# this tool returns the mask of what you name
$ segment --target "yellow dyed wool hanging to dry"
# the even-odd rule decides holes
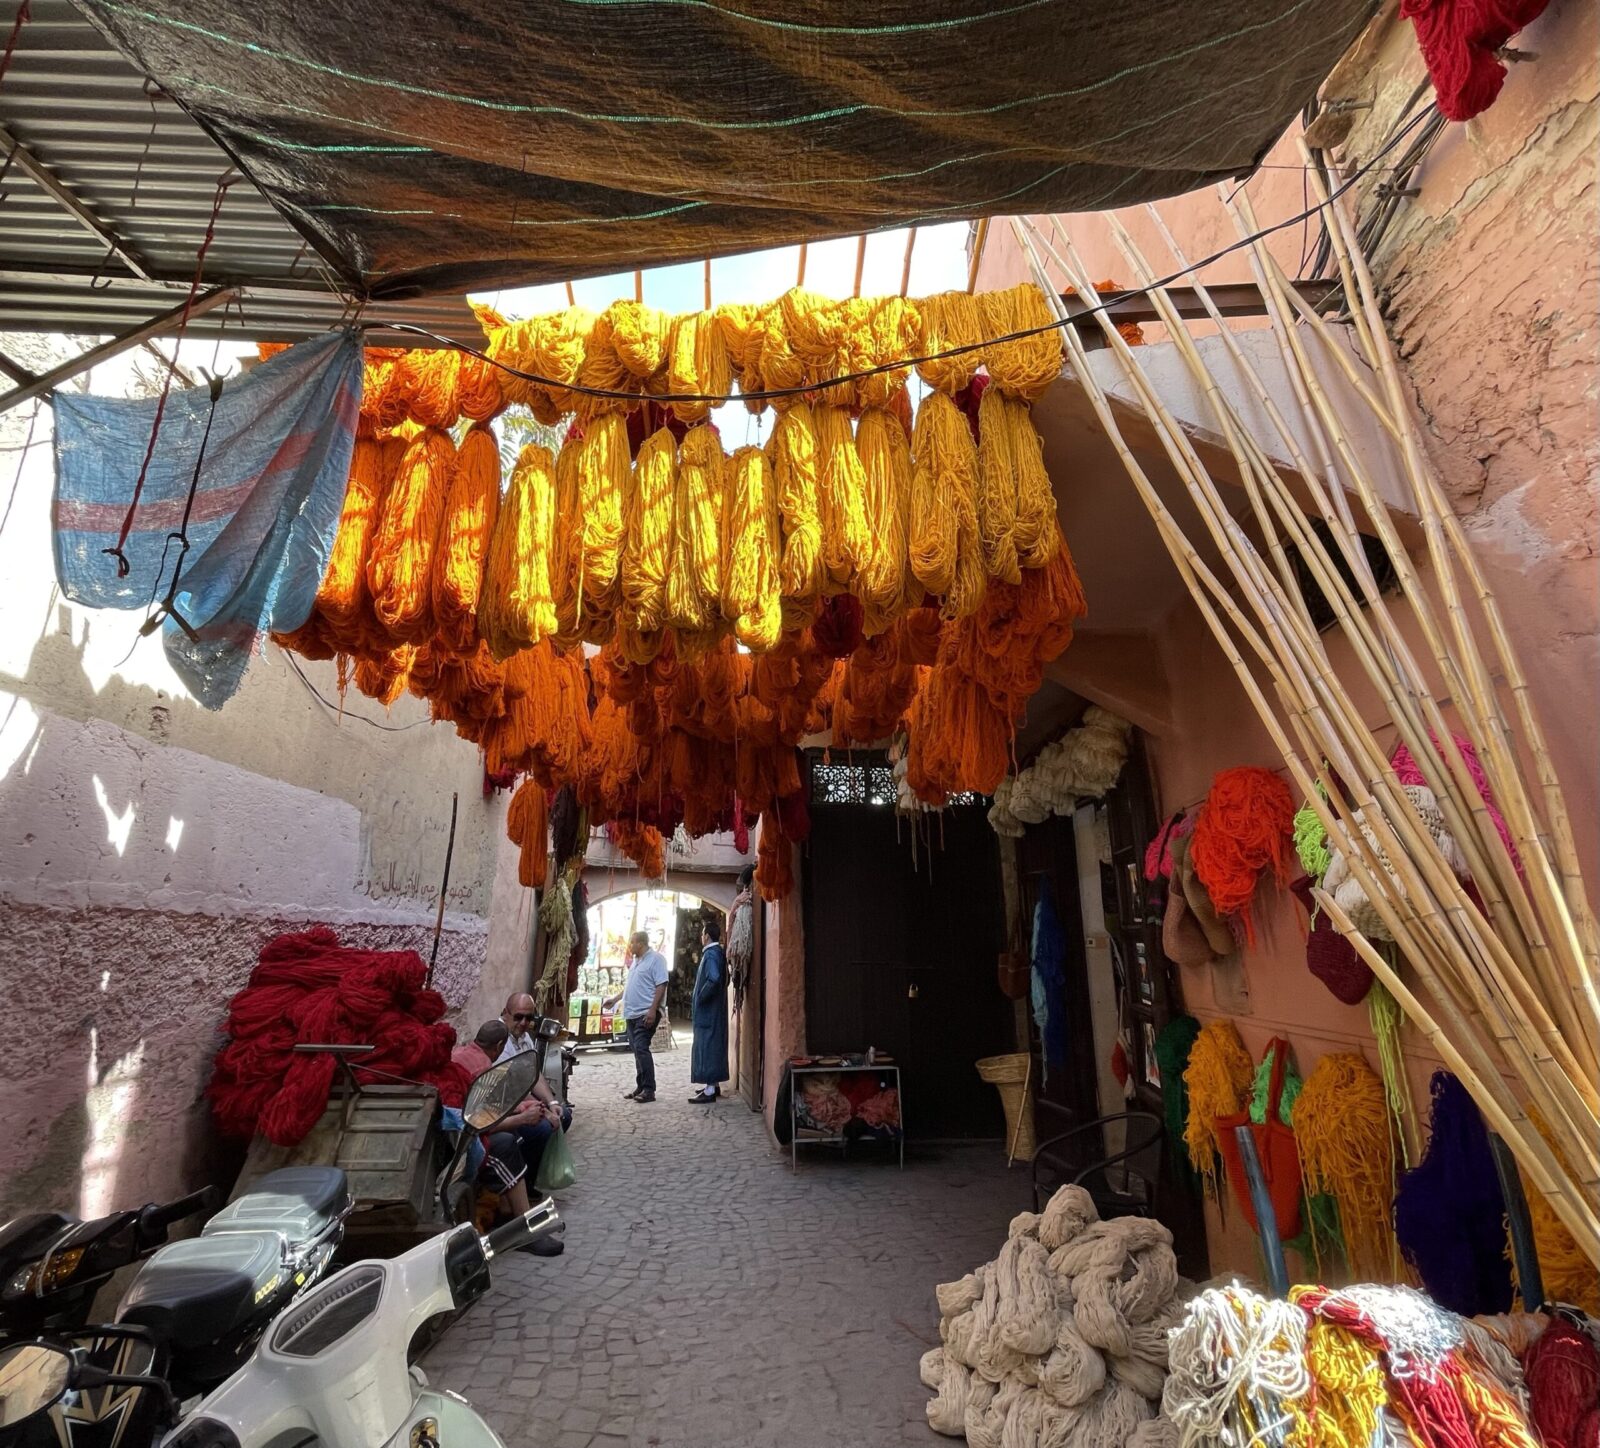
[[[872,309],[865,328],[865,346],[853,349],[852,365],[840,371],[862,371],[918,355],[922,326],[918,304],[899,297],[886,297],[878,300]],[[862,378],[854,387],[860,404],[865,407],[886,407],[907,382],[910,366],[900,366]]]
[[[710,395],[725,395],[731,390],[732,366],[726,341],[711,313],[696,313],[677,317],[672,324],[665,390],[670,394],[696,393]],[[704,402],[671,404],[674,416],[689,424],[701,422],[707,417],[712,404]]]
[[[738,449],[729,461],[729,481],[724,513],[724,568],[722,602],[724,616],[733,622],[737,639],[752,651],[765,652],[776,646],[781,636],[782,610],[777,575],[779,532],[775,487],[766,454],[761,448],[750,446]]]
[[[383,502],[368,561],[368,584],[377,621],[395,643],[422,643],[431,637],[434,627],[431,578],[437,542],[455,462],[455,448],[447,432],[430,427],[409,446]]]
[[[921,329],[916,345],[917,355],[928,355],[979,343],[985,334],[976,296],[962,291],[948,291],[920,299],[918,306]],[[967,386],[983,359],[981,350],[975,350],[948,357],[937,357],[917,365],[918,375],[932,388],[946,394],[955,394]]]
[[[630,371],[617,350],[615,332],[616,318],[613,306],[597,316],[585,342],[584,353],[577,380],[584,388],[643,396],[643,381]],[[572,393],[571,398],[577,416],[585,421],[623,412],[634,404],[625,397],[597,397],[584,393]]]
[[[501,507],[492,538],[478,613],[479,633],[497,659],[505,659],[542,641],[556,632],[556,619],[549,572],[555,487],[554,460],[548,449],[531,443],[522,449]]]
[[[722,581],[721,523],[724,503],[726,461],[717,431],[706,423],[689,430],[679,448],[671,552],[667,586],[666,622],[681,634],[703,634],[715,628],[719,616]]]
[[[590,336],[596,323],[595,315],[583,307],[570,307],[562,312],[546,315],[518,325],[520,336],[517,365],[523,369],[549,379],[555,386],[532,386],[532,407],[536,417],[547,424],[554,424],[562,414],[576,410],[579,396],[566,389],[579,380]]]
[[[1005,491],[1001,479],[1008,474],[1014,481],[1016,517],[1012,538],[1019,564],[1024,568],[1042,568],[1055,556],[1059,531],[1052,483],[1044,464],[1042,440],[1033,422],[1029,405],[989,389],[980,404],[980,470],[991,470],[995,489]]]
[[[920,602],[921,587],[909,574],[908,539],[912,478],[911,447],[901,423],[882,408],[864,409],[857,428],[857,444],[866,483],[865,504],[870,550],[857,577],[855,591],[864,606],[863,632],[870,637],[883,632],[912,601]],[[914,601],[909,597],[908,585],[917,593]]]
[[[613,303],[606,311],[611,323],[611,343],[619,361],[630,376],[643,384],[662,372],[667,362],[672,316],[639,302],[624,300]]]
[[[557,626],[553,641],[562,649],[572,648],[581,641],[583,614],[582,587],[584,560],[581,490],[581,466],[582,438],[576,430],[569,430],[556,459],[556,490],[552,531],[550,574]]]
[[[1005,430],[1004,399],[993,387],[985,390],[979,409],[977,524],[986,575],[991,579],[1014,584],[1020,581],[1020,563],[1018,543],[1018,479],[1009,448],[1010,433]]]
[[[1395,1191],[1394,1126],[1383,1081],[1357,1052],[1334,1052],[1322,1057],[1307,1077],[1292,1109],[1292,1122],[1307,1193],[1331,1195],[1337,1204],[1340,1230],[1349,1269],[1357,1281],[1393,1281],[1400,1265],[1392,1224],[1392,1205]]]
[[[798,301],[791,302],[786,311],[784,298],[761,311],[754,328],[755,336],[751,344],[751,366],[756,390],[792,388],[801,386],[808,380],[805,360],[795,352],[786,317],[807,315],[810,309]],[[781,412],[794,405],[799,397],[773,398],[768,405]]]
[[[584,562],[584,594],[589,605],[613,611],[628,495],[631,484],[631,458],[625,417],[618,413],[608,413],[585,424],[580,466]]]
[[[1254,1075],[1254,1065],[1233,1021],[1221,1018],[1204,1024],[1194,1044],[1183,1077],[1189,1100],[1184,1137],[1191,1165],[1204,1179],[1213,1197],[1218,1193],[1220,1145],[1216,1125],[1217,1119],[1239,1113],[1249,1101]]]
[[[977,480],[977,451],[966,417],[949,397],[937,391],[924,398],[918,410],[913,433],[913,477],[909,529],[909,560],[913,575],[931,595],[945,596],[955,582],[962,494],[968,511],[975,511]]]
[[[851,585],[871,549],[865,506],[865,476],[847,409],[819,404],[813,408],[821,463],[819,478],[820,515],[822,526],[822,553],[825,569],[837,592]]]
[[[764,309],[758,304],[739,303],[719,305],[712,314],[716,328],[726,347],[731,365],[741,391],[748,393],[760,389],[761,321]],[[756,414],[764,410],[766,403],[759,401],[746,401],[746,409]]]
[[[979,294],[983,335],[989,338],[1039,327],[1049,329],[1019,340],[987,345],[982,356],[993,384],[1004,393],[1030,401],[1036,400],[1059,376],[1062,363],[1061,337],[1049,304],[1037,285],[1026,282],[1010,289]]]
[[[673,519],[676,481],[676,444],[672,433],[663,426],[642,444],[634,467],[620,570],[622,586],[622,623],[640,633],[658,633],[666,623],[668,566],[674,531]]]
[[[825,586],[826,569],[822,553],[822,527],[820,513],[820,447],[812,405],[800,402],[778,417],[769,444],[784,540],[779,572],[781,590],[787,614],[797,619],[814,610]]]
[[[500,462],[497,440],[488,427],[480,425],[471,428],[460,446],[440,533],[432,579],[436,642],[458,654],[472,654],[478,644],[477,611],[489,543],[499,511],[500,491]]]

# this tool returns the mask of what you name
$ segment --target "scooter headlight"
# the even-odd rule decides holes
[[[271,1350],[287,1356],[309,1358],[318,1356],[346,1336],[376,1311],[382,1294],[385,1270],[379,1263],[365,1263],[339,1274],[281,1317],[270,1338]]]

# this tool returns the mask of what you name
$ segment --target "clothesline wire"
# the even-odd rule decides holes
[[[515,367],[480,350],[413,323],[372,321],[358,324],[357,331],[381,329],[420,336],[478,359],[527,382],[571,394],[603,400],[667,404],[771,401],[803,396],[895,371],[1053,332],[1110,309],[1129,296],[1145,294],[1171,284],[1267,236],[1298,224],[1323,210],[1320,203],[1274,223],[1146,285],[1123,289],[1109,300],[1090,304],[1070,317],[951,348],[905,358],[802,385],[722,394],[696,393],[645,394],[554,379]],[[1330,203],[1345,193],[1376,168],[1379,162],[1438,108],[1431,104],[1395,133],[1374,156],[1330,192]]]
[[[312,683],[288,650],[280,650],[293,671],[310,694],[335,718],[353,718],[385,732],[402,732],[431,723],[431,719],[419,719],[407,724],[396,726],[373,719],[363,714],[344,709],[337,709]]]

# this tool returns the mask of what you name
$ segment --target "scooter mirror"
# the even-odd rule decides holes
[[[463,1109],[463,1117],[468,1126],[479,1132],[490,1130],[513,1111],[530,1093],[541,1072],[543,1051],[528,1051],[488,1068],[475,1079],[468,1091]]]
[[[68,1351],[48,1343],[31,1342],[0,1349],[0,1442],[10,1441],[6,1432],[46,1412],[72,1388],[75,1360]]]

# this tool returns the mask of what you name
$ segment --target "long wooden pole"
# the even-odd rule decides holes
[[[441,939],[453,853],[453,847],[456,830],[459,798],[458,792],[453,792],[450,823],[447,840],[447,847],[437,909],[436,920],[427,972],[425,978],[425,986],[431,987]]]

